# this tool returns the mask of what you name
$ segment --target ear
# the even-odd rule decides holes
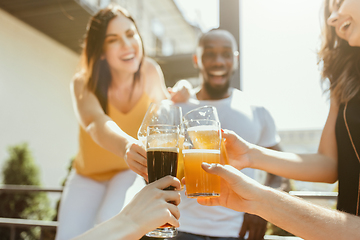
[[[100,57],[100,60],[105,60],[105,55],[103,53]]]
[[[198,58],[196,54],[193,54],[193,58],[192,56],[193,60],[193,63],[195,68],[199,68],[198,65]]]

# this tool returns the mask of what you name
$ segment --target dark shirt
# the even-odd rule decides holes
[[[359,174],[360,164],[350,140],[345,124],[343,115],[345,104],[340,104],[339,111],[337,118],[335,130],[336,130],[336,138],[338,150],[338,169],[339,191],[337,207],[338,210],[353,214],[356,214],[356,209],[358,200],[359,178]],[[356,94],[358,95],[349,101],[346,112],[346,116],[347,122],[353,142],[359,155],[360,153],[360,94]]]

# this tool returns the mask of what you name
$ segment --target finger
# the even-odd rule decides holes
[[[257,239],[263,239],[266,232],[267,227],[267,223],[265,224],[260,228],[259,229],[257,233]]]
[[[180,218],[180,212],[177,206],[171,203],[167,203],[167,207],[168,209],[175,218],[178,219]]]
[[[257,240],[259,239],[255,237],[257,237],[257,230],[256,225],[254,226],[250,229],[249,228],[248,234],[249,232],[248,236],[248,240]]]
[[[176,206],[180,204],[181,199],[180,194],[180,192],[171,190],[166,190],[165,197],[164,197],[167,202],[171,202],[172,204],[176,205]]]
[[[181,183],[184,185],[186,185],[185,177],[184,176],[181,180]]]
[[[229,165],[224,166],[220,164],[210,164],[203,162],[201,166],[206,172],[217,175],[224,179],[224,180],[230,184],[234,184],[240,181],[241,179],[240,175],[242,174],[242,173],[233,167]]]
[[[147,160],[145,160],[146,164],[144,164],[143,158],[138,155],[136,156],[131,156],[129,155],[127,159],[127,163],[131,169],[131,167],[133,167],[141,172],[145,174],[147,174]]]
[[[164,223],[162,224],[168,223],[177,228],[181,226],[180,225],[178,219],[175,218],[173,214],[172,215],[170,211],[169,213],[169,216],[167,221]]]
[[[239,234],[239,238],[242,239],[244,238],[246,233],[248,229],[247,230],[247,225],[246,221],[244,221]]]
[[[138,164],[146,168],[147,168],[147,159],[143,157],[143,156],[138,153],[135,153],[131,151],[130,151],[126,153],[127,163],[130,165],[136,165]]]
[[[163,189],[167,188],[167,187],[171,186],[175,187],[176,190],[180,190],[181,189],[181,185],[179,180],[175,177],[168,175],[152,183],[155,187],[162,190]]]
[[[145,148],[146,147],[142,145],[142,143],[138,144],[134,144],[134,150],[139,153],[139,154],[145,158],[147,158],[147,153]]]
[[[129,164],[129,168],[133,171],[141,176],[148,182],[148,178],[147,167],[144,167],[143,165],[135,163],[134,163],[130,165]]]
[[[130,153],[137,154],[141,156],[146,159],[147,157],[147,153],[145,149],[145,146],[142,145],[142,143],[135,143],[130,147],[130,151],[127,151]]]

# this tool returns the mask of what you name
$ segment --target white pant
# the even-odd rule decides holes
[[[130,170],[123,171],[114,176],[111,180],[102,182],[96,181],[78,174],[73,170],[70,174],[65,186],[61,199],[58,218],[59,224],[57,231],[56,240],[69,240],[85,232],[95,226],[95,225],[105,221],[119,213],[122,209],[133,197],[133,196],[145,186],[145,182],[142,177]]]

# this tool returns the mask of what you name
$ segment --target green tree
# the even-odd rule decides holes
[[[0,217],[40,220],[50,220],[53,214],[53,210],[50,207],[50,202],[46,194],[42,192],[22,193],[10,193],[4,192],[0,194]],[[3,184],[30,185],[40,186],[39,170],[34,161],[27,144],[25,143],[19,145],[8,147],[9,157],[5,162],[2,171],[3,180],[2,181]],[[31,240],[39,239],[40,235],[40,228],[16,228],[16,239],[27,239]],[[0,240],[6,239],[10,239],[10,229],[6,227],[0,227]]]

